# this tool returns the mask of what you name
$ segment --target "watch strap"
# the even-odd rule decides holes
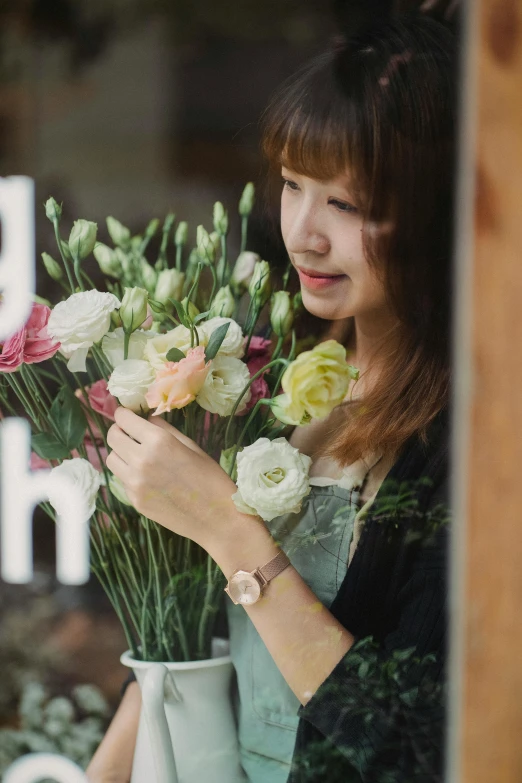
[[[256,573],[261,576],[265,583],[267,583],[284,570],[291,563],[285,552],[281,549],[278,554],[262,567],[256,569]]]

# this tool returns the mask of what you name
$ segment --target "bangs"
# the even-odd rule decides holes
[[[323,56],[285,85],[269,106],[264,117],[262,147],[264,154],[273,168],[284,166],[301,175],[320,180],[327,180],[349,172],[352,179],[358,179],[356,160],[360,161],[358,131],[360,124],[357,120],[355,104],[347,99],[345,94],[341,94],[331,61],[331,56]]]

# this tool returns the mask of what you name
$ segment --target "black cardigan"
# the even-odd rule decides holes
[[[449,477],[450,409],[445,407],[429,425],[429,445],[423,448],[417,435],[410,438],[380,488],[368,514],[356,552],[330,611],[356,638],[352,647],[305,705],[299,709],[300,719],[289,783],[310,783],[323,780],[329,783],[442,783],[444,770],[448,557],[449,523]]]

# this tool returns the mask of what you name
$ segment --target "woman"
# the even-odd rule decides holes
[[[453,35],[437,22],[415,15],[378,22],[315,60],[287,84],[267,111],[263,149],[282,175],[281,228],[288,254],[299,275],[305,309],[331,322],[361,374],[344,401],[328,418],[293,430],[289,441],[312,457],[312,490],[300,514],[278,517],[269,524],[237,511],[231,499],[236,487],[227,474],[192,442],[160,419],[145,421],[121,407],[109,435],[108,467],[123,481],[131,501],[140,512],[206,548],[228,578],[238,569],[250,571],[269,562],[279,553],[278,539],[292,562],[269,582],[256,604],[228,606],[232,654],[237,673],[239,733],[243,765],[251,783],[441,780],[443,761],[447,565],[448,439],[450,388],[450,287],[456,68]],[[128,781],[139,708],[138,685],[132,683],[88,771],[91,781]]]

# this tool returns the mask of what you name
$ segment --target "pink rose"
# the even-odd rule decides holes
[[[14,372],[23,362],[23,353],[25,341],[25,328],[13,335],[3,344],[0,356],[0,372]]]
[[[205,364],[205,350],[203,346],[198,346],[189,350],[186,357],[177,362],[167,362],[164,368],[156,372],[156,379],[149,388],[145,396],[147,403],[151,409],[157,408],[152,415],[157,415],[175,408],[182,408],[193,401],[203,386],[211,365],[210,361]]]
[[[34,302],[30,317],[23,328],[13,335],[3,344],[0,356],[0,372],[13,372],[24,362],[29,364],[43,361],[54,356],[60,347],[60,343],[52,340],[47,333],[47,324],[51,311],[49,307]]]
[[[119,405],[118,401],[107,389],[107,383],[103,378],[86,388],[89,401],[93,410],[111,421],[115,421],[114,414],[116,409]]]
[[[47,325],[51,311],[49,307],[34,302],[32,312],[25,326],[26,335],[23,360],[26,364],[34,363],[43,361],[54,356],[60,347],[60,343],[52,339],[47,332]]]
[[[246,360],[247,365],[251,378],[269,362],[271,358],[271,341],[258,336],[253,336],[251,339]],[[251,384],[251,396],[249,401],[244,409],[235,415],[243,416],[251,411],[254,406],[259,400],[270,396],[270,391],[263,373]],[[245,337],[245,346],[247,339]]]
[[[91,409],[105,418],[111,421],[115,421],[114,413],[118,405],[118,400],[107,391],[107,383],[103,378],[90,386],[86,386],[85,388]],[[88,420],[89,425],[96,440],[102,440],[103,436],[93,417],[89,415],[88,407],[85,398],[81,389],[76,389],[75,394],[81,402]]]

